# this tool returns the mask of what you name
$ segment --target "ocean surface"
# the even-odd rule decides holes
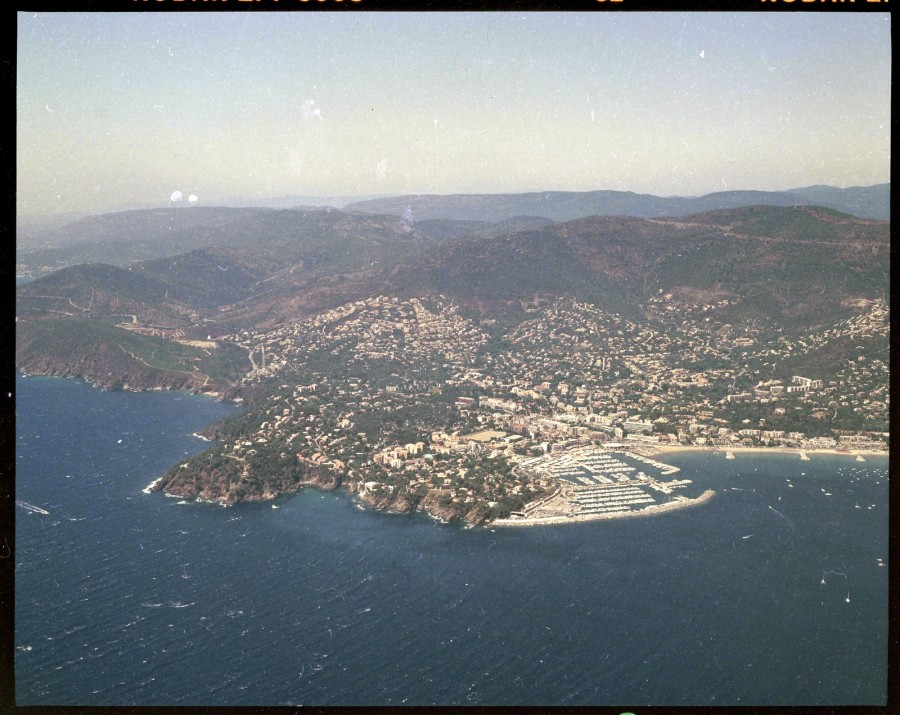
[[[276,503],[223,508],[141,491],[177,460],[210,446],[191,434],[234,409],[209,399],[181,393],[107,393],[70,379],[16,378],[15,686],[18,705],[152,705],[432,705],[685,705],[884,704],[886,696],[888,579],[888,458],[753,456],[694,453],[666,457],[698,485],[719,491],[707,505],[650,518],[528,528],[464,528],[439,524],[426,516],[401,516],[362,510],[347,495],[309,490]]]

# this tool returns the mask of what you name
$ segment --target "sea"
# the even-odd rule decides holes
[[[723,453],[678,453],[663,460],[682,468],[679,476],[718,493],[708,504],[654,517],[537,527],[474,527],[441,524],[426,515],[394,515],[362,508],[350,495],[309,490],[275,502],[226,508],[142,491],[172,465],[211,446],[192,434],[235,410],[234,406],[181,392],[104,392],[72,379],[16,377],[16,473],[15,542],[3,546],[15,565],[15,698],[18,705],[883,705],[886,701],[888,629],[888,458],[844,456],[742,455],[728,461]]]

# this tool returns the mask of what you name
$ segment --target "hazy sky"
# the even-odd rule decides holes
[[[17,207],[24,214],[103,210],[133,202],[164,203],[173,190],[198,194],[201,203],[237,196],[490,192],[615,189],[666,195],[693,195],[728,189],[785,189],[820,183],[844,186],[889,182],[890,130],[890,19],[887,13],[417,13],[18,13],[17,92]]]

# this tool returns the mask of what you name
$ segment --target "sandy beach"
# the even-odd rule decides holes
[[[810,455],[833,455],[854,457],[859,456],[886,457],[890,455],[887,450],[871,451],[855,450],[841,451],[834,449],[810,449],[779,447],[743,447],[666,445],[652,446],[643,445],[635,447],[629,447],[629,451],[646,456],[657,457],[667,454],[689,452],[720,452],[724,455],[729,452],[736,456],[742,454],[776,454],[795,455],[799,457],[803,454]]]

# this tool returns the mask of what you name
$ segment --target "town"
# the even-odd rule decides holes
[[[535,300],[524,306],[525,319],[501,335],[491,320],[477,320],[442,295],[408,299],[382,296],[354,302],[270,331],[243,331],[223,338],[247,350],[254,368],[244,377],[244,388],[257,387],[255,408],[215,428],[211,435],[222,442],[213,453],[196,458],[240,477],[222,481],[216,500],[228,502],[277,496],[296,469],[329,476],[371,505],[400,512],[418,508],[444,519],[463,519],[472,523],[513,518],[560,491],[560,480],[551,469],[526,468],[548,456],[599,447],[645,457],[672,447],[831,450],[857,454],[887,450],[889,401],[889,309],[882,300],[860,303],[856,316],[814,334],[792,337],[760,325],[731,326],[716,319],[716,303],[689,304],[661,293],[647,305],[648,320],[630,319],[572,299]],[[837,368],[827,374],[815,358],[824,345],[845,344],[850,347]],[[567,502],[578,512],[577,498]]]

